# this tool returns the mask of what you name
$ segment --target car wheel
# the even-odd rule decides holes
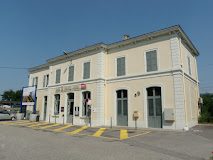
[[[11,120],[13,121],[17,118],[14,117],[12,117]]]

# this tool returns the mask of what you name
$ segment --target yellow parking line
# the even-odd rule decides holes
[[[19,123],[14,125],[18,125],[23,126],[30,125],[32,124],[32,125],[37,123],[39,122],[26,122],[24,123]]]
[[[48,124],[48,122],[41,123],[37,122],[39,124],[34,124],[26,127],[35,127]]]
[[[64,130],[65,129],[72,127],[72,125],[67,125],[65,126],[64,126],[60,128],[55,129],[52,131],[59,132],[60,132]]]
[[[0,122],[0,124],[6,124],[15,123],[12,121],[4,121]]]
[[[151,131],[147,131],[136,135],[134,135],[127,138],[132,138],[144,135],[151,133]]]
[[[46,126],[38,128],[41,129],[45,129],[49,128],[60,125],[61,124],[53,124]]]
[[[68,135],[73,135],[78,133],[88,128],[88,126],[84,126],[80,128],[70,132],[67,132]]]
[[[121,129],[120,132],[120,140],[123,140],[128,138],[128,133],[126,129]]]
[[[0,122],[0,124],[5,124],[9,125],[13,124],[22,123],[18,121],[6,121],[4,122]]]
[[[106,129],[107,128],[100,128],[97,132],[92,135],[95,137],[100,137]]]

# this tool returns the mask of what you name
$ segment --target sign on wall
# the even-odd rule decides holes
[[[33,87],[27,87],[23,88],[22,103],[22,105],[30,105],[28,106],[33,105],[31,106],[35,105],[36,97],[36,86],[31,86]]]
[[[79,91],[87,89],[86,88],[86,84],[81,84],[79,85],[65,86],[63,86],[56,88],[55,93],[70,92],[75,91]]]

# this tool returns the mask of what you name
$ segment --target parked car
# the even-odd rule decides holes
[[[16,118],[14,114],[10,114],[8,111],[4,110],[1,111],[0,109],[0,120],[15,120]]]

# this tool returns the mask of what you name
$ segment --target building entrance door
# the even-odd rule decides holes
[[[46,120],[47,108],[47,96],[44,96],[44,109],[43,120],[45,121]]]
[[[69,123],[73,124],[73,119],[74,105],[74,93],[69,93],[67,96],[67,123]]]
[[[147,105],[148,111],[148,127],[155,128],[162,128],[162,110],[161,93],[161,88],[159,87],[149,87],[151,88],[147,88],[147,101],[148,107]]]
[[[120,126],[128,126],[128,95],[127,90],[118,90],[117,93],[117,125]]]

